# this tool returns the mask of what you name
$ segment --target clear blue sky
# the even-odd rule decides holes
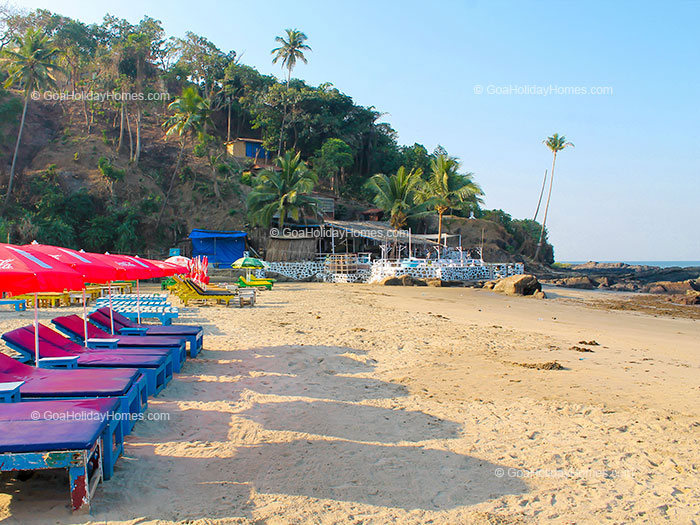
[[[519,219],[533,216],[544,170],[551,166],[551,154],[540,141],[557,131],[576,145],[559,155],[548,224],[558,260],[700,260],[700,30],[700,2],[584,1],[397,1],[309,2],[163,1],[122,1],[118,2],[18,0],[13,4],[28,8],[42,7],[90,23],[100,21],[106,11],[135,23],[146,14],[162,21],[167,34],[181,37],[187,29],[207,37],[225,51],[236,50],[245,62],[265,73],[282,74],[269,60],[274,37],[289,27],[305,31],[313,48],[308,65],[299,65],[293,74],[312,84],[330,82],[363,105],[375,105],[398,132],[401,144],[422,143],[431,150],[439,143],[457,156],[485,189],[487,208],[502,208]],[[611,95],[488,95],[490,86],[524,86],[610,86]],[[484,93],[475,95],[475,84],[483,87]]]

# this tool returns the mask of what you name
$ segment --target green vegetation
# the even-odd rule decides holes
[[[472,179],[473,173],[459,174],[459,163],[456,159],[440,153],[436,158],[431,161],[431,168],[428,180],[422,186],[419,191],[419,200],[430,205],[438,213],[438,239],[442,239],[442,221],[444,213],[451,209],[464,212],[476,208],[481,201],[482,190]]]
[[[313,189],[317,181],[316,175],[308,169],[298,153],[287,152],[283,157],[276,159],[276,165],[280,170],[265,170],[255,179],[253,189],[248,197],[248,205],[250,217],[254,224],[266,227],[270,225],[274,216],[278,216],[281,229],[288,217],[298,222],[306,214],[317,215],[317,201],[308,195]]]
[[[179,171],[185,146],[189,138],[203,131],[209,120],[209,103],[201,97],[192,85],[183,90],[182,95],[170,104],[167,108],[174,113],[165,122],[163,126],[166,130],[166,137],[177,135],[180,140],[180,147],[176,163],[156,225],[158,227],[172,191],[173,185]]]
[[[7,207],[12,192],[17,158],[25,122],[28,104],[32,92],[55,85],[55,74],[61,69],[54,63],[60,51],[47,36],[37,29],[29,27],[23,35],[16,35],[15,40],[16,48],[12,49],[5,49],[3,58],[7,65],[8,76],[4,84],[5,89],[16,84],[23,90],[24,102],[22,115],[10,170],[8,186],[3,210]]]
[[[369,190],[374,193],[374,204],[388,214],[390,218],[390,224],[395,228],[400,229],[405,227],[409,222],[426,216],[429,212],[430,202],[420,202],[419,196],[423,182],[421,178],[422,172],[420,168],[409,171],[402,165],[394,175],[389,176],[382,174],[378,174],[372,177],[367,185]]]

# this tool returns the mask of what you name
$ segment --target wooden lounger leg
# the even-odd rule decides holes
[[[103,480],[102,461],[102,439],[100,438],[91,451],[85,451],[73,452],[73,458],[71,464],[68,468],[70,489],[71,507],[74,513],[89,513],[91,500],[98,485]],[[92,476],[89,475],[90,468],[92,468]]]

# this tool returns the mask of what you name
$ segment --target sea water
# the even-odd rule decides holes
[[[625,260],[621,261],[595,261],[601,263],[617,263],[622,262],[630,265],[653,266],[664,268],[675,267],[700,267],[700,261],[642,261]],[[562,263],[575,265],[580,264],[584,264],[591,261],[561,261]]]

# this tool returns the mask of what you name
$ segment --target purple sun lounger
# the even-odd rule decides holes
[[[136,368],[147,378],[148,395],[157,395],[167,384],[172,378],[173,370],[171,356],[166,350],[160,355],[124,355],[117,351],[109,352],[85,349],[79,352],[68,352],[43,339],[40,334],[39,345],[40,367],[49,368],[74,368],[78,367],[97,368]],[[35,358],[35,345],[34,330],[33,326],[17,329],[3,334],[2,338],[8,346],[30,360]],[[42,359],[48,358],[49,362],[57,360],[61,363],[57,366],[44,366]]]
[[[114,462],[123,448],[123,436],[113,415],[119,411],[119,399],[107,399],[44,401],[33,403],[12,403],[0,405],[0,420],[2,427],[0,434],[0,471],[19,471],[64,468],[68,470],[71,505],[73,512],[89,512],[91,500],[100,481],[112,475]],[[60,414],[82,414],[83,418],[61,419]]]
[[[4,422],[33,421],[61,422],[104,421],[106,425],[101,436],[103,443],[102,451],[103,459],[102,463],[104,479],[108,480],[112,477],[117,459],[122,455],[124,446],[124,437],[119,408],[119,400],[114,398],[96,399],[54,400],[28,402],[6,403],[0,404],[0,422]],[[46,449],[48,445],[56,446],[55,433],[49,433],[24,441],[21,447],[15,447],[15,451],[21,448],[21,452],[34,452]]]
[[[155,338],[143,336],[132,336],[112,335],[88,322],[87,326],[88,336],[88,346],[92,348],[100,347],[107,348],[129,347],[150,348],[175,348],[179,349],[181,356],[181,361],[186,357],[186,350],[185,341],[177,338],[163,337]],[[83,320],[77,315],[70,315],[55,318],[51,321],[59,330],[78,343],[84,342],[84,325]]]
[[[123,421],[124,435],[129,434],[140,415],[146,408],[148,399],[146,379],[138,370],[117,368],[113,369],[41,369],[24,364],[0,352],[0,383],[24,382],[20,388],[21,400],[26,401],[35,401],[52,399],[99,398],[118,398]]]
[[[83,340],[78,343],[56,331],[42,324],[39,324],[39,334],[40,340],[45,340],[64,351],[77,353],[86,351],[87,350],[95,352],[117,352],[124,355],[161,355],[165,353],[169,354],[172,361],[174,373],[180,373],[184,361],[184,356],[181,347],[164,347],[160,348],[120,346],[115,349],[102,347],[94,348],[82,346]],[[33,330],[33,327],[26,327]]]
[[[200,326],[176,325],[166,325],[168,326],[139,324],[132,321],[123,315],[115,311],[112,311],[112,319],[110,319],[110,310],[107,306],[98,309],[90,315],[90,320],[101,327],[105,330],[111,330],[111,322],[113,319],[114,325],[114,329],[122,335],[136,335],[160,337],[174,337],[186,339],[189,344],[190,356],[194,358],[203,347],[203,328]]]

